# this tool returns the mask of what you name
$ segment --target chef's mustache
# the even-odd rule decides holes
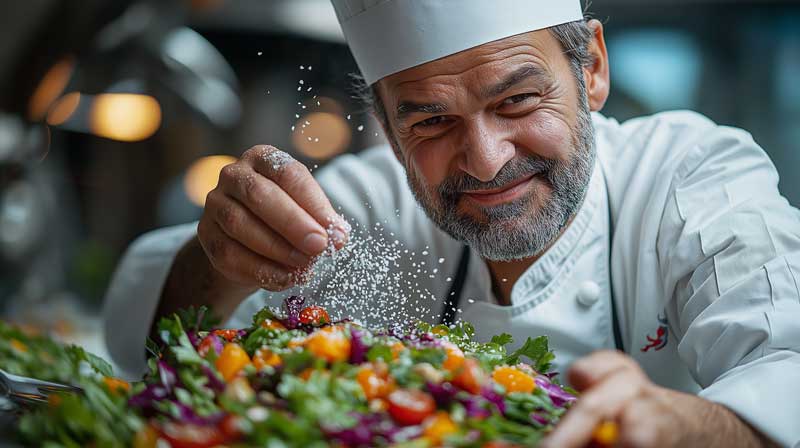
[[[445,201],[458,199],[463,192],[473,190],[484,190],[501,188],[526,176],[550,173],[557,164],[556,160],[548,159],[533,155],[527,155],[523,157],[516,157],[503,166],[493,180],[484,182],[464,172],[447,178],[438,187],[439,194]]]

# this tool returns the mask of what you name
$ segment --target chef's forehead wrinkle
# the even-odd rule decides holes
[[[402,121],[410,115],[414,113],[437,114],[446,113],[448,109],[446,105],[441,103],[419,103],[411,101],[402,101],[397,105],[395,116],[398,121]]]
[[[526,64],[507,75],[504,79],[497,83],[489,86],[481,88],[481,95],[485,98],[492,98],[500,95],[515,86],[527,80],[532,79],[539,85],[547,83],[550,79],[549,73],[543,68],[533,64]]]

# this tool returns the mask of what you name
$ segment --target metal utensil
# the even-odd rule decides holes
[[[0,397],[5,397],[19,404],[28,404],[47,403],[49,395],[54,392],[59,392],[82,393],[82,389],[75,386],[39,380],[35,379],[11,374],[0,369]]]

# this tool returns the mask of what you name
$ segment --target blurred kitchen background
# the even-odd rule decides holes
[[[107,284],[119,257],[134,238],[148,230],[198,219],[206,193],[215,186],[219,169],[253,144],[268,143],[281,147],[316,170],[338,154],[357,151],[383,140],[379,128],[352,97],[350,74],[356,71],[328,0],[0,0],[0,316],[50,331],[67,340],[78,341],[102,355],[97,316]],[[800,201],[800,80],[800,1],[595,0],[589,9],[604,22],[611,60],[612,94],[604,113],[622,120],[669,109],[693,109],[719,122],[748,129],[770,154],[781,173],[781,191],[796,206]]]

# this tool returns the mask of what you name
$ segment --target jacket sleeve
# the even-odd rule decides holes
[[[161,295],[162,289],[177,253],[196,233],[197,222],[161,229],[146,234],[140,237],[131,244],[118,265],[106,294],[103,314],[106,345],[113,360],[124,376],[139,377],[146,367],[144,344]]]
[[[657,247],[660,269],[671,300],[667,306],[668,318],[679,340],[678,349],[680,356],[703,389],[699,396],[726,406],[752,425],[783,445],[792,446],[800,442],[800,286],[800,212],[779,194],[777,172],[768,157],[747,132],[718,126],[691,149],[672,179],[672,189],[661,222]]]

